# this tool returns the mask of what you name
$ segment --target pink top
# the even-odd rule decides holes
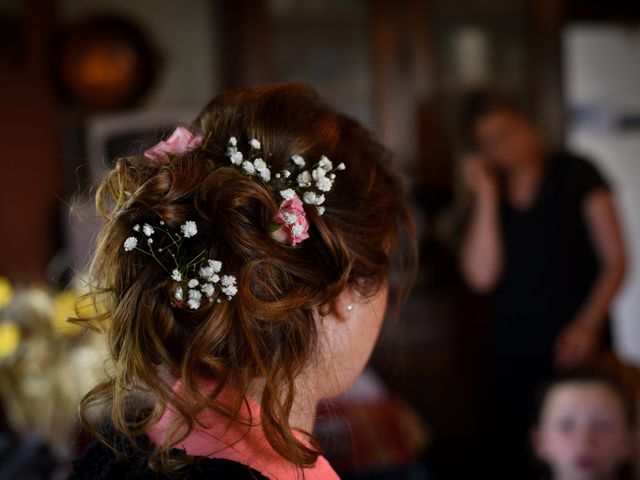
[[[339,478],[326,459],[320,455],[313,467],[300,469],[276,453],[269,444],[260,425],[260,406],[248,397],[240,412],[243,419],[251,419],[251,426],[231,422],[227,419],[209,410],[202,412],[197,418],[201,421],[195,425],[193,431],[183,440],[176,443],[173,447],[185,450],[188,455],[227,459],[244,464],[258,471],[271,480],[331,480]],[[167,408],[158,423],[147,433],[151,441],[157,445],[164,443],[167,430],[178,414],[171,408]],[[232,389],[225,389],[219,396],[219,400],[232,399],[233,393]],[[177,382],[173,390],[177,392],[182,390],[182,382]]]

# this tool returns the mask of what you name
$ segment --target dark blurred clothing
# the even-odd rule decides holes
[[[585,198],[596,189],[610,188],[597,169],[585,159],[566,153],[556,153],[549,158],[535,203],[526,209],[517,209],[503,199],[501,203],[501,216],[502,238],[505,251],[503,276],[495,294],[494,340],[497,355],[547,357],[551,355],[554,343],[559,333],[572,319],[586,299],[598,274],[598,258],[591,242],[583,211]]]
[[[96,440],[89,444],[81,456],[73,462],[73,471],[66,480],[169,480],[180,479],[203,480],[207,479],[226,480],[267,480],[267,477],[245,465],[228,459],[220,458],[213,458],[194,456],[192,462],[183,467],[177,474],[165,474],[154,471],[149,464],[149,455],[153,448],[151,443],[147,437],[143,435],[136,437],[132,441],[126,438],[109,425],[103,433],[109,445]],[[169,452],[169,460],[176,460],[185,455],[184,450],[172,449]]]
[[[549,156],[535,202],[526,209],[515,208],[503,197],[501,204],[501,224],[505,258],[503,276],[494,296],[494,316],[491,335],[494,372],[495,436],[506,477],[519,474],[531,463],[527,448],[529,441],[527,433],[534,419],[534,402],[536,387],[553,375],[553,351],[555,342],[561,330],[570,323],[585,301],[597,277],[599,268],[597,255],[592,244],[584,216],[584,201],[590,193],[609,186],[595,167],[583,158],[564,152],[559,152]],[[602,342],[610,345],[609,321]]]

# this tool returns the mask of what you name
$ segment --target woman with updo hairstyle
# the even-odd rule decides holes
[[[385,315],[390,284],[396,308],[407,295],[415,265],[414,229],[401,181],[391,164],[391,155],[355,121],[330,109],[308,86],[280,85],[230,91],[215,97],[188,128],[179,127],[169,138],[139,155],[119,159],[98,188],[96,202],[105,220],[91,265],[91,294],[101,317],[75,320],[104,330],[110,351],[109,380],[93,389],[83,400],[80,413],[84,426],[97,438],[74,463],[73,479],[204,478],[338,479],[312,434],[317,401],[340,394],[356,379],[369,359]],[[97,408],[109,410],[102,423],[90,422]]]

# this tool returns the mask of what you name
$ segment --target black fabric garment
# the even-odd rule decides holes
[[[194,461],[171,475],[154,472],[148,465],[148,457],[142,452],[150,451],[151,445],[146,437],[136,437],[136,443],[142,450],[136,448],[123,437],[115,433],[111,428],[104,433],[110,444],[114,446],[118,453],[100,442],[94,441],[87,447],[81,457],[73,462],[73,472],[66,480],[180,480],[184,479],[195,480],[268,480],[265,476],[243,464],[225,459],[216,459],[204,457],[194,457]],[[175,449],[171,451],[171,455],[177,457],[185,455],[183,451]]]
[[[504,198],[501,204],[501,227],[505,255],[503,275],[495,294],[495,311],[494,334],[496,351],[499,355],[537,357],[549,357],[552,353],[554,342],[562,328],[570,322],[583,304],[598,274],[598,259],[590,238],[583,212],[585,198],[595,190],[609,187],[595,167],[585,159],[566,153],[559,153],[551,156],[546,165],[536,200],[528,209],[513,208]]]
[[[501,461],[495,478],[531,478],[528,474],[533,463],[528,432],[534,419],[536,390],[554,374],[553,351],[555,342],[561,330],[570,323],[585,301],[598,274],[598,259],[590,238],[583,211],[584,202],[589,193],[609,186],[594,166],[586,160],[562,151],[549,157],[535,202],[527,209],[516,209],[503,198],[500,211],[504,257],[504,268],[500,283],[494,295],[494,316],[492,327],[494,413],[489,417],[494,438],[493,445]],[[603,344],[610,344],[609,321],[603,333]]]

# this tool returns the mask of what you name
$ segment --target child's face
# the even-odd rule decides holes
[[[569,480],[602,480],[614,478],[615,472],[629,457],[631,436],[622,401],[617,393],[610,387],[600,382],[584,382],[566,383],[553,387],[547,395],[542,409],[540,422],[535,433],[534,440],[537,456],[551,467],[554,479]]]

